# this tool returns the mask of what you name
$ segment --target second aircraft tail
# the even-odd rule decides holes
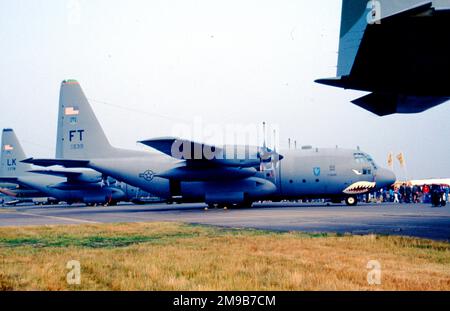
[[[1,148],[1,158],[0,177],[18,177],[30,174],[28,171],[32,169],[31,165],[20,162],[26,158],[25,154],[21,145],[16,135],[12,129],[3,129],[2,135]]]

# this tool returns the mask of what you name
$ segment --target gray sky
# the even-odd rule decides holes
[[[450,144],[447,139],[450,128],[448,103],[418,115],[397,115],[380,118],[354,105],[349,101],[366,94],[314,84],[313,79],[335,76],[337,56],[341,0],[297,1],[280,0],[274,1],[156,0],[152,1],[70,0],[0,0],[0,127],[14,127],[28,156],[54,156],[56,121],[60,81],[73,78],[79,81],[99,118],[112,144],[123,148],[143,148],[136,144],[136,140],[171,135],[175,124],[192,122],[200,117],[203,124],[258,124],[264,120],[279,126],[281,145],[286,147],[288,136],[297,139],[299,145],[312,145],[322,147],[359,147],[372,155],[378,163],[385,166],[388,152],[405,152],[409,178],[450,177]],[[396,164],[396,172],[401,178],[406,173]]]

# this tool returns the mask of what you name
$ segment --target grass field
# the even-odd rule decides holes
[[[70,225],[30,227],[10,227],[0,228],[0,290],[7,290],[450,290],[450,244],[410,238],[378,236],[342,236],[322,234],[284,233],[243,229],[229,229],[173,223],[132,223],[126,224]],[[69,285],[66,281],[66,263],[71,260],[78,260],[81,266],[81,285]],[[367,281],[367,263],[371,260],[377,260],[381,266],[381,285],[369,285]]]

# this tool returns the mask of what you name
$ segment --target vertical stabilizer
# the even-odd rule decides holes
[[[367,0],[343,0],[340,33],[339,49],[338,68],[337,77],[349,75],[352,68],[362,39],[367,25],[367,14],[369,13],[369,9],[367,8],[368,2]]]
[[[18,177],[31,174],[28,172],[31,168],[31,165],[19,162],[26,158],[25,154],[21,145],[17,137],[12,129],[3,129],[2,135],[1,148],[1,160],[0,177]]]
[[[339,52],[337,76],[342,77],[350,74],[359,50],[361,42],[368,25],[381,23],[382,19],[399,13],[408,10],[418,7],[425,4],[430,4],[441,5],[448,4],[449,0],[437,0],[433,1],[421,0],[343,0],[342,5],[341,24],[340,31]]]

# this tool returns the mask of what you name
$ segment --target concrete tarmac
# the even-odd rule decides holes
[[[73,206],[62,205],[52,206],[27,206],[5,207],[0,211],[0,226],[17,226],[63,224],[115,223],[120,222],[152,222],[171,221],[239,228],[253,228],[286,231],[323,232],[361,234],[377,234],[411,236],[439,240],[450,241],[450,207],[434,208],[427,204],[361,204],[355,207],[348,207],[344,205],[339,205],[283,203],[255,204],[252,208],[238,209],[213,209],[205,210],[205,204],[191,204],[169,205],[164,204],[136,205],[127,204],[109,207],[87,207],[83,205]]]

